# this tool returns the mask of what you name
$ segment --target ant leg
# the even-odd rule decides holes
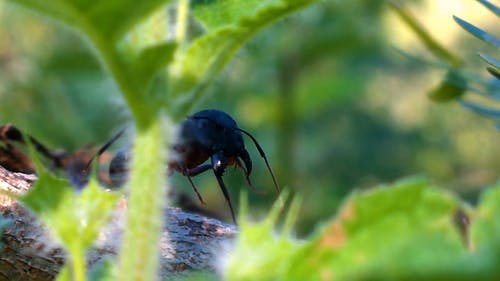
[[[228,203],[231,213],[232,219],[235,225],[237,224],[234,212],[229,193],[223,181],[222,176],[224,173],[225,169],[227,166],[227,160],[224,156],[222,152],[220,152],[211,156],[212,169],[225,198],[227,203]]]
[[[227,202],[229,206],[232,218],[233,221],[236,226],[237,224],[237,222],[235,216],[234,211],[230,198],[228,191],[223,181],[222,176],[222,175],[218,173],[214,170],[214,173],[218,182],[219,186],[220,187]]]
[[[187,176],[192,176],[190,177],[196,176],[212,168],[210,164],[204,164],[206,165],[201,165],[191,169],[185,169],[185,171],[183,171],[183,174]]]
[[[191,176],[187,175],[185,176],[189,179],[188,180],[196,194],[201,204],[206,205],[205,201],[204,200],[199,192],[196,187],[193,181],[192,180]]]
[[[196,194],[197,195],[200,202],[205,205],[206,204],[191,178],[193,176],[195,176],[204,172],[211,168],[212,167],[208,164],[204,165],[201,165],[191,169],[184,169],[182,173],[186,176]]]

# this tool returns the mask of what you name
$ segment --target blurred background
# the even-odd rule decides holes
[[[465,109],[457,103],[433,103],[426,95],[441,83],[446,71],[411,59],[400,51],[425,59],[432,58],[413,33],[400,21],[385,1],[363,0],[341,1],[321,1],[301,12],[277,23],[256,36],[238,54],[211,88],[209,94],[197,103],[196,109],[213,108],[224,110],[234,117],[241,127],[254,134],[266,152],[280,185],[304,198],[297,228],[298,235],[310,234],[314,225],[333,216],[342,201],[351,190],[364,189],[413,175],[424,175],[441,187],[451,189],[474,203],[481,188],[496,183],[500,166],[499,132],[492,121]],[[86,43],[70,30],[32,13],[0,1],[0,123],[11,123],[40,140],[50,147],[73,151],[87,144],[103,144],[119,129],[125,127],[129,119],[115,86],[107,77]],[[460,28],[452,19],[452,15],[457,15],[498,35],[498,19],[473,0],[428,0],[424,1],[401,1],[441,43],[465,61],[468,68],[480,74],[485,73],[484,65],[477,57],[477,51],[491,49]],[[247,147],[252,157],[255,169],[251,177],[256,188],[268,192],[264,196],[248,191],[252,216],[258,218],[264,215],[276,197],[270,176],[252,143],[247,139]],[[208,204],[202,207],[215,215],[230,220],[229,211],[215,179],[211,173],[193,178]],[[229,168],[224,179],[236,204],[240,190],[246,189],[243,173]],[[172,179],[175,190],[197,200],[187,180],[176,174]]]

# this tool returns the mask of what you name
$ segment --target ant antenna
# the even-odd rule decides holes
[[[125,131],[125,129],[121,129],[115,136],[114,135],[111,139],[98,149],[98,150],[91,158],[83,171],[84,174],[88,174],[87,173],[93,161],[100,156],[117,140],[122,136]]]
[[[280,189],[270,165],[266,156],[262,148],[254,137],[248,132],[242,129],[238,128],[232,128],[245,134],[249,137],[250,137],[259,152],[260,156],[263,158],[270,173],[276,190],[279,196],[280,192]]]

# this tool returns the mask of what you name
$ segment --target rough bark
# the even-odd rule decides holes
[[[0,281],[7,280],[53,280],[65,260],[64,250],[52,240],[46,229],[41,224],[28,210],[11,198],[0,194],[0,216],[7,218],[9,222],[2,232],[2,247],[0,253]],[[216,220],[170,208],[165,211],[166,225],[159,244],[161,265],[160,277],[165,277],[177,275],[196,270],[215,270],[216,264],[222,255],[223,251],[228,249],[237,232],[236,227]],[[117,206],[116,211],[111,221],[102,232],[94,248],[88,252],[87,259],[89,266],[107,257],[115,257],[120,245],[127,199],[123,199]],[[0,166],[0,190],[20,194],[29,190],[37,176],[27,174],[11,172]]]

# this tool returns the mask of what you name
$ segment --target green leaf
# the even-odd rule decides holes
[[[368,191],[354,193],[347,199],[336,217],[314,235],[313,239],[298,241],[288,236],[275,235],[272,224],[276,221],[276,208],[281,208],[279,203],[275,206],[269,217],[260,223],[251,223],[240,216],[241,225],[239,237],[228,261],[223,263],[228,265],[225,276],[227,280],[491,280],[499,280],[500,276],[500,185],[484,192],[477,211],[473,210],[449,192],[433,187],[424,180],[416,178],[399,182],[391,186],[382,186]],[[241,211],[247,213],[247,202],[243,200]]]
[[[258,223],[250,222],[247,217],[248,213],[248,203],[246,195],[243,192],[240,198],[239,235],[236,242],[235,248],[231,253],[229,260],[223,263],[228,267],[224,270],[225,280],[286,280],[282,278],[289,269],[290,260],[301,247],[290,235],[289,230],[298,211],[298,201],[294,200],[289,212],[287,214],[286,222],[281,235],[275,235],[274,230],[277,219],[283,209],[286,200],[288,196],[288,192],[283,192],[280,197],[275,203],[268,216],[262,221]]]
[[[168,0],[153,0],[147,1],[117,0],[96,1],[78,0],[53,0],[49,1],[35,0],[8,0],[60,21],[74,28],[88,39],[104,67],[111,74],[129,107],[137,123],[141,126],[147,126],[160,110],[162,103],[150,102],[145,86],[140,83],[150,81],[151,77],[160,67],[159,63],[166,64],[169,60],[170,54],[163,55],[158,61],[152,64],[147,51],[145,57],[149,60],[144,62],[140,60],[130,64],[130,53],[122,53],[118,45],[119,41],[136,24],[157,9],[168,2]],[[136,71],[142,71],[147,66],[153,66],[152,70],[137,75]],[[156,54],[165,46],[156,49]],[[133,51],[139,52],[140,47]],[[134,65],[139,69],[133,69]],[[162,37],[159,41],[166,39]]]
[[[275,4],[279,3],[281,1],[271,0],[272,1],[266,0],[265,1],[259,0],[249,0],[245,1],[237,0],[228,0],[222,1],[218,0],[214,1],[196,0],[190,2],[194,17],[208,30],[212,30],[236,23],[243,17],[252,17],[256,8],[259,9],[263,6]],[[214,11],[218,11],[215,14]]]
[[[171,75],[173,79],[172,95],[178,99],[174,107],[178,117],[185,115],[191,105],[188,101],[197,100],[207,87],[223,69],[236,52],[247,40],[264,27],[277,20],[316,1],[313,0],[275,0],[253,1],[235,0],[229,1],[216,0],[212,1],[196,1],[192,4],[193,14],[207,29],[207,33],[193,41],[187,48],[178,53],[171,69]],[[190,93],[180,99],[179,95],[183,93]]]
[[[7,0],[12,2],[33,10],[40,13],[50,17],[61,21],[71,26],[75,26],[76,24],[77,18],[72,16],[71,6],[68,6],[65,1],[57,0],[50,1],[34,0]]]
[[[74,244],[79,244],[85,247],[90,246],[96,237],[100,229],[107,220],[114,205],[119,195],[104,191],[100,188],[95,180],[91,181],[81,194],[77,194],[73,187],[65,180],[60,179],[45,171],[39,172],[39,178],[35,183],[31,191],[19,200],[36,213],[56,236],[67,248]]]
[[[176,44],[170,43],[161,44],[149,47],[142,50],[132,66],[133,72],[136,77],[137,84],[143,87],[148,85],[153,77],[156,73],[167,65],[172,59],[176,48]]]
[[[118,196],[100,189],[95,179],[91,181],[81,194],[77,194],[73,187],[65,180],[59,179],[47,171],[40,163],[34,153],[31,154],[37,166],[38,178],[30,192],[18,199],[34,212],[41,221],[46,225],[57,241],[61,242],[64,248],[68,251],[72,267],[71,267],[74,280],[81,281],[85,280],[85,251],[93,242],[96,238],[101,228],[108,219],[114,206]]]
[[[495,77],[495,78],[500,79],[500,70],[496,68],[492,67],[487,67],[487,71]]]
[[[84,247],[89,247],[97,237],[100,230],[108,220],[115,205],[120,195],[115,193],[108,192],[100,188],[96,179],[92,179],[85,189],[75,198],[74,213],[75,219],[79,219],[76,226],[80,237],[80,243],[82,243]]]
[[[68,181],[58,178],[47,171],[44,167],[37,166],[38,178],[30,192],[18,199],[27,206],[54,230],[55,234],[60,234],[62,229],[58,222],[59,221],[63,221],[73,208],[71,208],[66,212],[65,208],[71,205],[75,195],[74,196],[75,191]],[[57,227],[57,229],[52,228],[52,225]]]
[[[485,277],[478,279],[487,280],[498,280],[500,277],[500,218],[500,185],[487,189],[482,193],[479,205],[473,216],[472,222],[470,226],[470,233],[473,252],[474,256],[468,261],[481,270],[479,273]]]
[[[450,69],[447,73],[441,84],[435,89],[429,92],[428,95],[430,99],[436,102],[445,102],[454,101],[462,96],[467,88],[467,80],[456,70]]]
[[[102,32],[105,36],[109,36],[113,38],[118,39],[125,33],[135,24],[149,14],[166,3],[166,0],[154,0],[142,1],[128,0],[84,1],[81,0],[73,2],[83,2],[77,8],[81,10],[84,15],[88,17],[95,27],[99,27]]]
[[[500,185],[497,186],[484,191],[481,197],[479,206],[471,226],[471,239],[474,246],[479,250],[500,252],[500,235],[499,237],[500,229]]]
[[[90,28],[95,32],[99,32],[103,37],[113,41],[120,39],[128,30],[146,16],[166,3],[168,0],[154,0],[144,1],[122,0],[91,1],[81,0],[53,0],[49,1],[37,0],[9,0],[27,7],[36,11],[47,15],[63,22],[80,30],[87,30]]]
[[[500,49],[500,39],[497,38],[491,34],[463,20],[456,16],[453,16],[454,20],[463,28],[479,39],[480,39],[485,42],[488,43],[497,48]]]
[[[414,279],[422,273],[437,276],[457,262],[467,251],[460,233],[454,223],[455,212],[463,207],[458,199],[450,194],[432,187],[422,180],[406,180],[391,186],[383,186],[367,192],[352,194],[346,201],[334,221],[329,223],[319,234],[310,246],[305,247],[295,258],[292,268],[284,280],[300,280],[304,278],[311,280],[402,280]]]

